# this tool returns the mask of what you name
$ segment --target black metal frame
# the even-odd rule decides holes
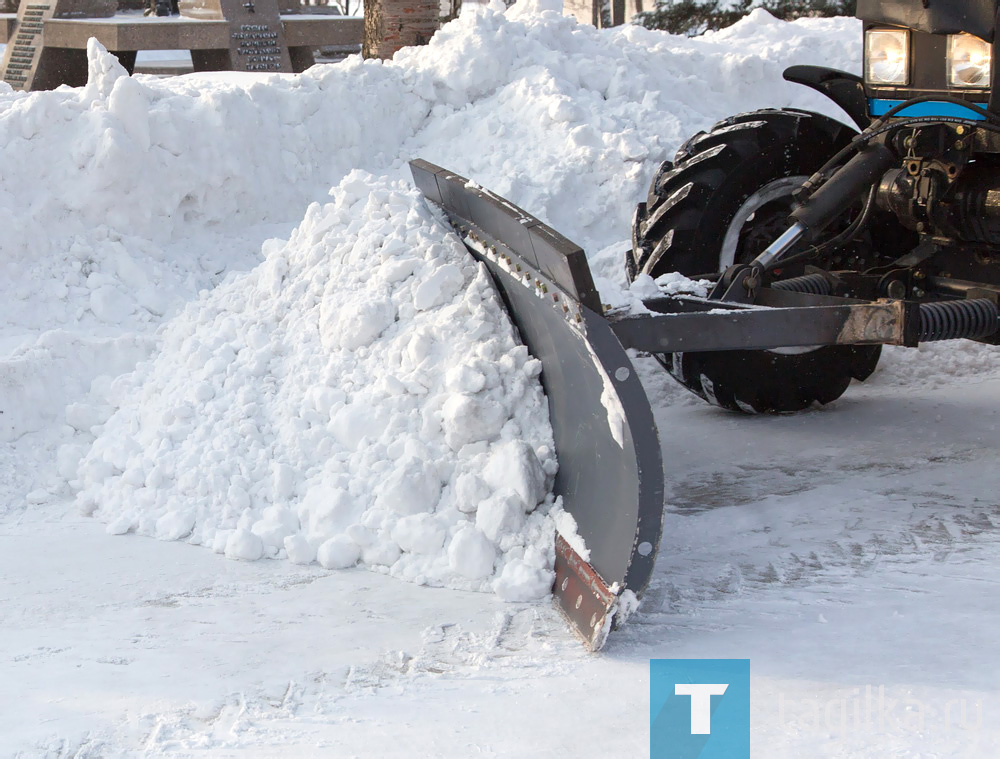
[[[916,345],[919,323],[919,303],[887,300],[872,303],[839,297],[787,292],[764,288],[759,293],[754,304],[743,304],[685,296],[665,297],[644,301],[644,305],[654,314],[611,314],[608,321],[624,347],[656,353],[750,350],[827,345],[872,345],[877,344]]]

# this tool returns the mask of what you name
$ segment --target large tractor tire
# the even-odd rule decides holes
[[[654,175],[646,202],[638,206],[633,223],[633,248],[626,261],[630,280],[641,272],[655,277],[675,271],[690,277],[720,272],[735,263],[749,263],[787,228],[787,218],[792,206],[792,192],[856,134],[846,126],[824,116],[803,111],[770,109],[734,116],[693,137],[680,148],[673,163],[666,161]],[[817,348],[660,354],[655,357],[677,381],[706,401],[727,409],[749,413],[779,413],[800,411],[815,403],[826,404],[842,396],[852,379],[864,380],[875,370],[880,354],[880,346],[829,346]],[[872,243],[862,238],[812,263],[830,269],[862,269],[873,264]],[[774,272],[778,278],[797,276],[802,268]],[[833,225],[831,236],[844,227]]]

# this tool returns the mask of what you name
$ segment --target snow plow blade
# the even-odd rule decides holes
[[[559,465],[554,491],[574,520],[587,549],[579,553],[572,539],[557,534],[554,596],[561,610],[592,651],[602,648],[609,633],[627,613],[648,584],[660,540],[663,512],[663,477],[659,441],[648,399],[626,352],[606,321],[583,250],[506,200],[453,173],[420,159],[409,163],[415,183],[427,199],[442,209],[472,255],[486,266],[526,347],[542,364],[541,380],[547,397]]]

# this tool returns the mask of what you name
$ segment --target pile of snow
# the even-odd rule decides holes
[[[283,558],[338,569],[362,563],[419,583],[497,592],[503,599],[526,600],[547,595],[552,582],[553,540],[550,487],[556,466],[546,404],[538,378],[541,366],[518,342],[486,274],[431,213],[417,191],[354,171],[334,190],[332,203],[311,206],[288,242],[267,243],[264,262],[250,273],[234,276],[179,315],[164,330],[159,355],[110,385],[107,406],[80,409],[75,413],[92,421],[111,412],[79,468],[78,504],[108,522],[111,534],[130,532],[205,545],[233,559]]]
[[[604,32],[551,12],[511,16],[486,10],[466,14],[443,28],[426,47],[403,50],[391,62],[365,61],[357,56],[337,65],[317,66],[298,76],[225,73],[174,78],[131,77],[94,42],[90,49],[90,82],[84,89],[18,93],[0,82],[0,254],[7,306],[0,314],[0,339],[7,327],[143,330],[169,316],[201,288],[214,286],[227,270],[248,268],[264,239],[291,230],[309,203],[318,200],[354,168],[404,179],[407,160],[419,156],[453,169],[510,198],[594,252],[627,239],[631,211],[658,163],[694,132],[733,112],[784,103],[838,110],[819,95],[780,80],[785,64],[820,62],[852,70],[860,59],[858,23],[850,19],[808,20],[786,25],[759,11],[727,31],[691,40],[633,27]],[[618,258],[607,276],[618,276]]]
[[[535,4],[535,13],[478,9],[445,26],[426,47],[403,50],[390,62],[350,60],[297,75],[210,74],[170,79],[131,77],[96,43],[89,48],[90,81],[85,88],[21,94],[0,83],[0,432],[3,441],[34,435],[31,457],[15,461],[17,498],[34,486],[33,503],[69,494],[71,480],[83,507],[122,530],[203,543],[236,557],[282,556],[334,566],[354,559],[418,581],[497,590],[508,598],[534,595],[550,570],[551,507],[545,496],[554,465],[534,363],[526,358],[465,254],[397,182],[408,179],[407,161],[419,156],[459,172],[526,208],[586,248],[605,302],[634,308],[644,293],[692,286],[673,278],[624,290],[622,262],[632,211],[656,168],[684,139],[727,115],[766,106],[798,106],[838,115],[838,109],[820,95],[780,79],[790,63],[818,63],[855,71],[860,61],[860,23],[851,19],[806,19],[788,25],[759,10],[729,29],[690,40],[634,27],[599,31]],[[516,500],[508,496],[505,467],[521,471]],[[420,506],[392,506],[406,489]],[[58,479],[45,475],[59,445]],[[388,243],[412,238],[422,241],[396,251]],[[981,348],[965,346],[962,353],[978,364]],[[928,369],[930,375],[953,372],[951,362]],[[469,329],[472,307],[484,326]],[[411,462],[428,461],[425,479]],[[478,549],[462,549],[476,535]]]
[[[427,47],[403,51],[391,63],[353,59],[296,76],[212,74],[166,80],[128,76],[113,57],[92,43],[87,87],[27,94],[0,85],[0,245],[5,305],[0,317],[4,380],[0,385],[0,438],[11,441],[36,432],[38,462],[18,464],[35,502],[58,497],[72,479],[86,508],[124,529],[221,546],[234,556],[289,555],[283,537],[294,538],[292,551],[299,560],[357,523],[377,536],[360,559],[424,581],[484,587],[497,576],[514,576],[521,542],[533,568],[545,573],[551,560],[525,548],[545,545],[543,512],[521,517],[486,478],[463,477],[498,456],[495,425],[510,437],[511,395],[476,438],[488,448],[452,451],[435,464],[442,492],[435,514],[463,513],[496,546],[497,561],[488,576],[461,579],[458,556],[442,565],[458,523],[444,518],[445,539],[433,559],[416,560],[404,527],[365,512],[316,528],[313,503],[335,474],[320,466],[339,467],[374,509],[375,477],[387,478],[402,456],[438,457],[437,450],[401,446],[349,449],[357,430],[346,418],[330,419],[329,451],[299,441],[291,426],[352,401],[327,394],[305,401],[306,380],[334,388],[346,363],[310,373],[313,363],[366,339],[385,340],[396,330],[420,335],[420,311],[411,319],[404,308],[383,335],[363,333],[388,320],[393,296],[341,293],[356,323],[331,322],[329,300],[323,329],[352,331],[345,344],[298,353],[307,331],[279,335],[264,323],[253,333],[261,345],[239,345],[230,322],[205,315],[241,288],[266,279],[281,245],[263,242],[300,228],[290,246],[303,245],[304,211],[357,168],[394,180],[406,179],[408,159],[421,155],[498,190],[587,246],[610,302],[620,284],[620,254],[633,204],[655,167],[683,138],[728,113],[777,102],[823,101],[777,76],[785,62],[827,59],[849,67],[857,52],[842,40],[855,21],[808,21],[789,26],[758,13],[731,30],[694,41],[636,28],[602,32],[540,8],[541,14],[479,10],[443,28]],[[222,375],[197,376],[186,350],[237,366],[280,362],[285,374],[241,375],[239,401],[224,392]],[[440,382],[464,396],[447,363],[434,363],[423,385],[430,415],[471,413],[455,398],[445,407]],[[358,224],[381,224],[383,210],[362,202],[356,174],[340,188],[337,203],[352,202]],[[374,350],[365,361],[365,393],[388,392],[396,369]],[[532,364],[517,352],[482,376],[503,385]],[[554,463],[546,449],[548,432],[528,425],[520,434],[550,475]],[[380,262],[369,258],[355,277],[374,287]],[[474,355],[481,340],[460,336],[456,355]],[[60,443],[58,481],[41,476]],[[440,232],[433,257],[455,247]],[[263,266],[237,282],[226,275],[250,269],[264,258]],[[241,310],[245,331],[263,311]],[[212,293],[172,320],[203,289]],[[280,542],[264,523],[284,524]],[[114,379],[149,358],[134,375]],[[367,532],[352,531],[359,549]],[[414,271],[407,288],[429,272]],[[289,303],[303,313],[316,304]],[[239,433],[252,424],[261,435]],[[535,380],[525,397],[540,393]]]

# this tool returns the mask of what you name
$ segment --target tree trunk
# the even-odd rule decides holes
[[[364,0],[364,26],[363,55],[367,58],[390,59],[398,49],[406,46],[426,44],[439,26],[439,0]]]

